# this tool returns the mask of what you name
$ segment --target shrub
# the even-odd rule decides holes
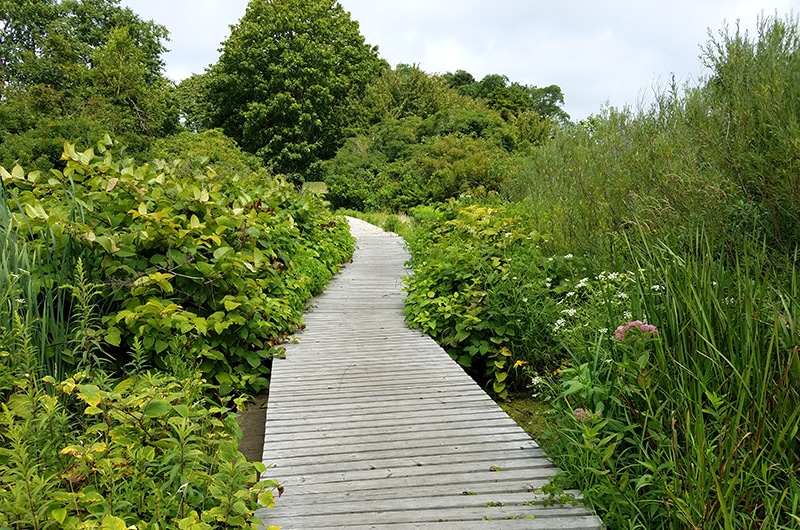
[[[540,370],[558,363],[550,332],[554,305],[543,293],[546,289],[545,264],[541,249],[547,239],[523,223],[511,208],[498,204],[487,206],[453,201],[435,208],[422,208],[412,211],[417,224],[414,235],[409,239],[414,274],[407,279],[406,313],[409,324],[431,335],[479,382],[484,383],[499,397],[505,397],[514,380],[508,375],[519,373],[514,368],[527,363]]]
[[[266,468],[262,463],[249,463],[237,449],[237,438],[241,435],[233,415],[225,407],[205,405],[203,395],[208,386],[196,376],[181,380],[168,376],[145,373],[112,383],[78,374],[59,383],[49,376],[42,381],[15,369],[10,393],[3,395],[0,434],[0,527],[49,528],[136,528],[141,530],[163,528],[255,528],[260,521],[253,515],[259,504],[273,506],[273,491],[282,491],[277,482],[258,478]]]
[[[129,160],[118,160],[105,144],[80,153],[66,143],[64,172],[52,172],[47,180],[36,172],[25,176],[21,169],[2,171],[9,202],[13,205],[12,224],[27,229],[31,245],[61,251],[78,246],[91,280],[102,285],[105,303],[99,310],[106,328],[98,341],[120,368],[126,361],[133,340],[138,337],[151,367],[167,368],[170,355],[198,365],[205,375],[217,381],[223,394],[235,389],[261,390],[267,386],[268,362],[282,336],[300,324],[304,301],[320,290],[352,251],[352,242],[346,222],[329,214],[319,198],[311,194],[299,194],[283,180],[260,173],[219,174],[211,169],[193,168],[189,177],[178,164],[155,163],[138,166]],[[42,273],[54,273],[55,263],[48,263]]]

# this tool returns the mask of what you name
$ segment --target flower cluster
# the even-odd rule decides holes
[[[628,331],[634,328],[638,328],[644,333],[657,334],[659,333],[655,326],[648,324],[643,323],[640,319],[635,321],[631,321],[618,327],[615,332],[616,339],[620,340],[624,340],[626,335]]]
[[[597,419],[602,418],[602,413],[598,411],[599,412],[592,412],[583,408],[577,408],[573,410],[574,417],[580,422],[584,422],[591,419]]]

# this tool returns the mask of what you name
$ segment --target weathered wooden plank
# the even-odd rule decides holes
[[[465,460],[465,455],[473,463],[478,466],[488,467],[494,465],[507,469],[511,467],[511,463],[521,460],[529,465],[529,459],[536,458],[542,458],[545,454],[539,449],[530,449],[513,452],[485,450],[469,454],[462,453],[456,454],[413,455],[405,457],[390,456],[385,458],[372,458],[347,461],[327,462],[316,464],[306,459],[301,459],[295,463],[285,460],[280,467],[282,473],[309,474],[342,471],[368,470],[379,468],[396,468],[410,466],[436,466],[450,464],[462,464]]]
[[[506,521],[514,519],[521,519],[532,515],[531,521],[547,521],[551,524],[543,528],[557,528],[558,521],[562,519],[583,518],[582,525],[578,528],[595,529],[599,528],[597,518],[588,517],[585,509],[581,507],[542,507],[516,506],[490,506],[479,508],[436,508],[428,510],[418,510],[410,502],[408,508],[401,510],[339,514],[309,515],[293,514],[291,521],[291,528],[327,529],[334,526],[350,527],[367,521],[390,528],[392,524],[422,522],[432,523],[462,521],[462,528],[470,528],[472,523],[479,520],[489,520],[495,523],[493,528],[501,529]]]
[[[404,327],[402,276],[410,272],[403,266],[407,256],[400,239],[354,219],[351,226],[359,241],[354,261],[332,280],[325,294],[312,301],[304,329],[286,347],[286,359],[274,359],[263,460],[274,465],[264,475],[282,481],[286,493],[276,501],[276,509],[258,511],[266,522],[288,528],[390,528],[398,530],[416,528],[541,528],[600,529],[601,521],[581,506],[544,507],[531,488],[540,488],[557,471],[538,447],[429,337]]]

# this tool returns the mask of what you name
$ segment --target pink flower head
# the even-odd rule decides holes
[[[573,412],[575,416],[578,421],[583,422],[590,418],[592,414],[583,408],[576,408]]]
[[[655,326],[648,324],[646,324],[639,320],[631,321],[618,327],[615,332],[616,339],[620,340],[624,340],[628,331],[634,328],[640,329],[642,333],[657,334],[659,333]]]

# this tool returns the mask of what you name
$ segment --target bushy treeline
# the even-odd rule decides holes
[[[557,126],[554,136],[531,151],[517,154],[505,168],[498,194],[473,193],[448,203],[410,209],[416,231],[409,237],[416,275],[409,280],[408,321],[436,336],[459,362],[500,395],[525,383],[533,393],[552,402],[551,428],[543,443],[563,471],[560,486],[579,488],[611,528],[794,528],[799,522],[800,345],[797,258],[800,112],[800,26],[795,15],[762,17],[755,35],[724,29],[703,48],[710,75],[697,87],[668,86],[652,105],[641,109],[608,109],[582,123]]]
[[[333,159],[323,164],[329,199],[334,206],[346,208],[405,210],[418,204],[430,204],[476,190],[500,191],[508,174],[508,166],[515,154],[529,152],[549,137],[555,125],[554,120],[565,115],[559,105],[563,100],[560,89],[551,86],[547,92],[510,83],[503,76],[487,76],[483,82],[495,88],[485,93],[477,91],[463,93],[449,84],[446,77],[432,76],[413,66],[399,65],[396,69],[384,71],[381,77],[367,87],[365,96],[355,111],[356,118],[351,135]],[[549,107],[545,103],[556,99]],[[481,83],[459,87],[468,88]]]

